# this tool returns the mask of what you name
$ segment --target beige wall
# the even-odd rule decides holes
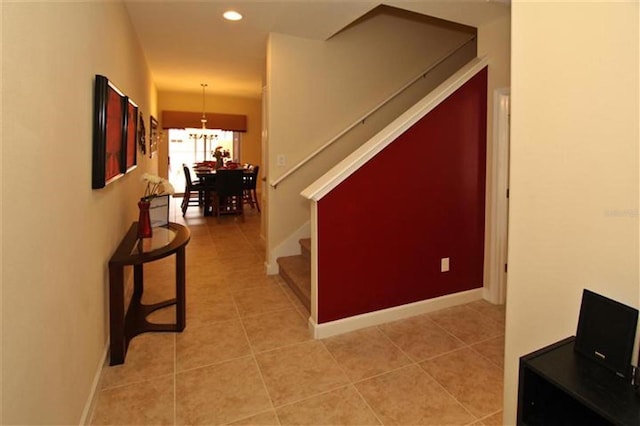
[[[2,146],[3,134],[3,104],[2,99],[4,90],[3,65],[3,55],[0,53],[0,191],[4,184],[3,152]],[[4,365],[3,362],[2,349],[4,340],[3,337],[4,324],[3,317],[3,304],[4,273],[3,266],[4,261],[0,261],[0,366]],[[5,423],[1,420],[4,418],[3,403],[4,390],[2,369],[0,367],[0,423]],[[3,228],[4,218],[2,206],[2,192],[0,192],[0,243],[3,241]],[[0,4],[0,23],[4,18],[4,9],[2,4]],[[3,248],[4,244],[0,244],[0,259],[4,259],[3,254]],[[0,31],[0,50],[2,45],[4,31]]]
[[[247,132],[242,133],[242,141],[240,162],[260,165],[262,161],[261,137],[262,125],[261,99],[240,97],[233,97],[207,94],[205,100],[205,108],[207,112],[231,114],[241,114],[247,116]],[[187,111],[202,112],[202,93],[169,92],[161,90],[158,94],[158,109],[159,113],[158,120],[161,120],[162,111]],[[168,153],[166,132],[164,132],[163,140],[159,148],[159,157],[163,159],[159,164],[161,176],[168,176],[167,163],[167,157]],[[263,182],[258,182],[259,187]]]
[[[512,100],[511,189],[509,227],[509,271],[507,295],[505,381],[505,418],[508,425],[515,422],[517,390],[518,357],[575,333],[583,288],[588,288],[637,308],[640,304],[638,227],[639,187],[639,2],[616,3],[612,2],[584,3],[514,2],[512,6]]]
[[[93,83],[96,72],[105,75],[136,102],[146,117],[155,112],[155,96],[149,72],[122,3],[118,2],[3,2],[3,32],[2,119],[3,124],[2,191],[3,285],[2,386],[3,424],[76,424],[80,421],[96,373],[100,367],[108,336],[108,288],[107,263],[123,235],[137,216],[136,200],[144,193],[140,178],[145,170],[155,171],[155,161],[142,157],[136,170],[101,190],[91,190]]]
[[[470,38],[469,34],[436,28],[392,16],[381,15],[350,28],[326,42],[316,41],[271,33],[268,52],[267,73],[269,119],[268,124],[269,145],[267,182],[272,182],[286,171],[355,121],[428,67],[432,63]],[[279,185],[277,189],[268,188],[268,261],[273,264],[272,251],[309,219],[309,203],[300,196],[300,192],[347,154],[368,139],[363,139],[356,145],[345,147],[338,143],[331,148],[333,152],[315,160]],[[278,155],[286,156],[286,166],[277,166]]]

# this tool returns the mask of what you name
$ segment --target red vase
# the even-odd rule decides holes
[[[152,238],[152,229],[151,225],[149,207],[150,209],[150,202],[142,200],[138,202],[139,212],[138,228],[137,231],[138,238]]]

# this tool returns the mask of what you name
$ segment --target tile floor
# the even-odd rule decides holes
[[[188,224],[192,238],[187,248],[187,327],[183,333],[146,333],[132,339],[125,365],[104,367],[91,423],[95,425],[220,425],[498,425],[502,423],[502,391],[504,336],[504,308],[480,301],[322,340],[309,338],[306,319],[308,315],[279,277],[263,275],[264,245],[260,238],[260,217],[256,210],[248,210],[244,224],[234,217],[203,218],[196,207],[190,207],[184,220],[172,207],[172,220]],[[145,266],[146,289],[143,301],[152,302],[167,299],[173,292],[173,257]],[[172,321],[173,307],[152,314],[154,322]]]

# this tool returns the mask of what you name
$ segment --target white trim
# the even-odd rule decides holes
[[[300,193],[304,197],[318,201],[392,142],[403,133],[457,90],[488,64],[487,57],[474,59],[446,80],[430,93],[364,144]]]
[[[312,319],[317,322],[317,310],[318,302],[317,297],[318,293],[317,289],[318,281],[318,261],[317,257],[318,253],[318,243],[317,216],[318,218],[317,209],[317,202],[312,200],[311,203],[311,283],[310,306],[310,314]]]
[[[274,275],[279,273],[279,267],[276,260],[280,257],[296,255],[301,253],[301,248],[299,242],[300,239],[305,238],[309,238],[310,232],[310,222],[307,221],[270,252],[269,258],[265,265],[266,269],[267,275]]]
[[[367,313],[325,323],[318,324],[311,316],[308,323],[310,331],[315,339],[320,339],[357,330],[414,316],[450,307],[475,301],[482,299],[483,288],[479,288],[403,305]]]
[[[79,422],[79,425],[89,425],[97,402],[97,398],[101,376],[103,368],[106,362],[110,344],[110,340],[108,337],[98,366],[96,373],[95,371],[93,382]]]
[[[491,190],[492,194],[492,200],[490,222],[489,249],[489,261],[488,280],[484,297],[493,304],[504,304],[506,297],[506,278],[505,265],[507,261],[507,238],[508,204],[507,192],[509,177],[509,125],[510,91],[509,87],[494,90],[493,139],[492,172]]]
[[[265,271],[266,275],[275,275],[279,274],[279,267],[277,263],[277,262],[270,263],[266,261],[264,263]]]

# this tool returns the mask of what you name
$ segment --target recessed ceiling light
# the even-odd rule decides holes
[[[238,12],[233,10],[229,10],[229,11],[224,12],[223,17],[228,20],[233,21],[238,21],[242,19],[244,17]]]

